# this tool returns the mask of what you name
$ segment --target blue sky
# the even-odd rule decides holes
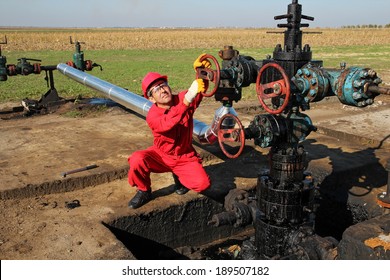
[[[287,13],[287,6],[292,0],[194,0],[190,1],[182,0],[2,0],[0,26],[65,27],[275,27],[277,23],[284,23],[286,20],[274,21],[273,16]],[[303,7],[303,14],[315,17],[314,22],[303,21],[309,23],[311,27],[338,27],[347,25],[372,24],[384,25],[390,23],[390,0],[382,0],[298,0]]]

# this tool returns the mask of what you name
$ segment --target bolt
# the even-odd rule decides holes
[[[315,96],[317,92],[316,90],[312,89],[311,89],[309,93],[310,93],[310,96]]]
[[[280,85],[281,84],[275,83],[273,86],[274,93],[276,94],[280,94],[282,89]]]
[[[352,96],[354,100],[355,99],[356,100],[362,98],[362,97],[361,93],[357,92],[354,92]]]
[[[360,107],[362,107],[366,106],[366,103],[363,99],[362,101],[358,102],[357,106]]]
[[[370,77],[375,77],[377,73],[372,69],[370,69],[369,68],[368,73]]]
[[[354,87],[357,88],[363,85],[365,83],[363,81],[359,80],[355,80],[353,83]]]
[[[309,77],[311,76],[311,74],[309,70],[305,68],[304,70],[303,70],[305,75]]]
[[[368,77],[368,72],[366,71],[362,71],[361,73],[360,71],[360,75],[363,79],[364,78]]]
[[[317,80],[314,78],[312,78],[311,81],[311,85],[313,85],[313,86],[317,84]]]

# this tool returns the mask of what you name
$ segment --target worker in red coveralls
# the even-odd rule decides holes
[[[210,179],[203,167],[202,162],[198,154],[192,145],[193,123],[193,115],[202,100],[203,95],[198,93],[203,93],[207,90],[208,82],[201,79],[195,79],[189,89],[173,95],[170,87],[168,86],[168,77],[155,72],[148,72],[142,81],[142,89],[145,97],[155,104],[151,107],[146,117],[146,120],[154,136],[154,145],[144,150],[135,151],[128,159],[129,165],[128,181],[130,185],[136,187],[137,191],[134,197],[128,203],[129,208],[135,209],[140,207],[148,202],[152,199],[150,173],[157,173],[172,172],[175,183],[175,192],[180,195],[187,193],[190,189],[196,192],[202,192],[210,186]],[[204,67],[209,68],[211,65],[207,59],[200,62],[201,55],[193,64],[195,70],[199,67]]]

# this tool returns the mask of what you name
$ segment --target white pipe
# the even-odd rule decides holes
[[[117,86],[86,73],[79,70],[66,64],[57,64],[57,70],[61,73],[70,78],[82,84],[100,92],[105,94],[109,98],[118,103],[144,116],[146,116],[153,103],[143,97]]]

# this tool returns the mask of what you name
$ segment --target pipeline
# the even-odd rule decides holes
[[[57,64],[57,70],[61,73],[70,78],[86,86],[104,94],[112,100],[137,113],[146,116],[153,103],[143,97],[91,75],[76,69],[66,64]],[[214,118],[211,125],[209,126],[198,120],[194,119],[194,123],[193,134],[201,144],[214,144],[217,140],[217,132],[219,121],[225,114],[232,114],[236,115],[236,113],[232,107],[222,106],[216,110]]]
[[[98,78],[83,72],[72,67],[66,64],[57,64],[57,70],[61,73],[70,78],[84,85],[107,95],[107,97],[131,110],[132,110],[144,116],[145,116],[153,104],[153,103],[140,96],[130,92],[122,88],[102,80]]]

